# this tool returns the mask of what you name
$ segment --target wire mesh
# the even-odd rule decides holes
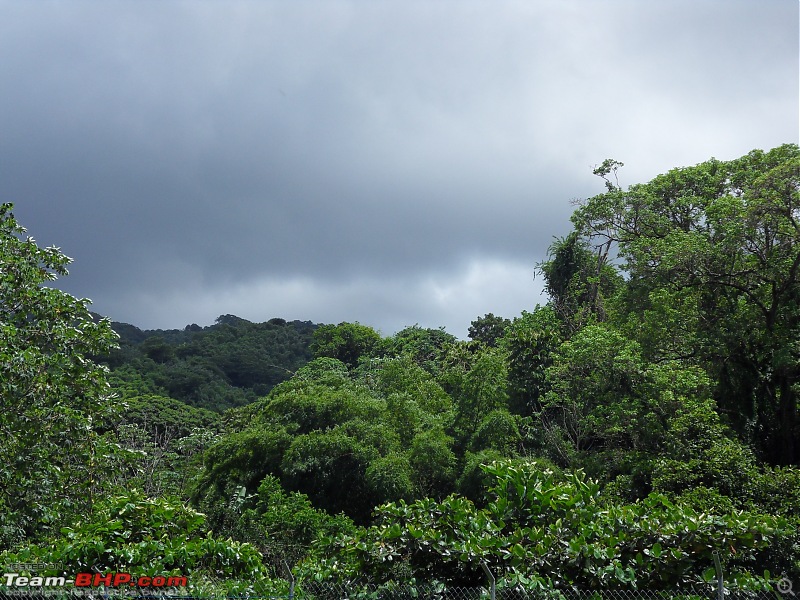
[[[204,600],[230,598],[257,600],[491,600],[490,588],[449,586],[441,584],[415,585],[392,584],[382,585],[366,584],[358,585],[324,581],[301,581],[294,585],[286,581],[267,580],[249,583],[208,580],[191,584],[184,588],[164,589],[145,589],[136,587],[66,588],[40,588],[0,586],[0,600],[32,599],[53,600],[87,598],[102,600],[161,599]],[[495,600],[717,600],[717,590],[713,584],[689,589],[657,590],[640,589],[636,590],[548,588],[533,589],[497,587]],[[725,600],[794,600],[791,593],[782,594],[776,591],[748,591],[725,589]]]

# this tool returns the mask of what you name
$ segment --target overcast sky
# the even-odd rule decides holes
[[[619,182],[626,187],[673,168],[798,141],[798,0],[678,0],[372,1],[38,1],[0,1],[0,200],[14,202],[17,219],[41,245],[56,245],[75,260],[59,287],[92,300],[96,311],[143,328],[181,328],[190,323],[209,324],[228,312],[257,322],[276,317],[331,323],[360,320],[387,335],[414,323],[465,337],[470,320],[489,312],[511,318],[548,301],[533,271],[555,236],[568,234],[573,201],[605,190],[591,168],[610,156],[625,163]]]

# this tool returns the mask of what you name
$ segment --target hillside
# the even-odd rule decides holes
[[[142,330],[132,324],[112,322],[112,327],[120,337],[119,348],[96,358],[111,369],[110,381],[115,392],[122,397],[131,397],[143,394],[156,394],[180,400],[190,405],[220,412],[232,407],[244,405],[269,392],[274,386],[288,378],[311,358],[309,347],[316,325],[310,322],[291,321],[275,318],[258,324],[232,315],[221,315],[212,326],[187,325],[184,329],[160,330]]]

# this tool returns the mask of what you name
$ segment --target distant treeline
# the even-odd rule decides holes
[[[276,317],[260,324],[231,315],[221,315],[212,326],[187,325],[184,329],[162,330],[142,330],[128,323],[112,322],[112,326],[119,336],[119,348],[96,358],[111,369],[110,381],[117,394],[126,397],[148,394],[168,396],[194,406],[220,412],[235,406],[241,406],[267,394],[277,384],[287,379],[312,357],[309,348],[316,325],[308,321],[287,321]]]

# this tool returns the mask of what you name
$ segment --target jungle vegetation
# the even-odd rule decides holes
[[[782,574],[800,581],[800,422],[800,148],[791,144],[728,161],[710,160],[622,189],[614,176],[622,164],[608,159],[594,171],[605,183],[605,191],[580,203],[572,216],[573,232],[552,242],[547,259],[535,267],[550,300],[519,315],[475,317],[465,341],[442,330],[412,326],[386,337],[363,323],[315,324],[274,318],[261,324],[224,314],[210,327],[147,332],[88,313],[88,303],[48,286],[70,262],[56,248],[40,249],[14,218],[9,204],[0,209],[0,562],[45,562],[66,568],[235,578],[280,578],[287,563],[298,578],[481,585],[486,562],[504,586],[668,589],[712,579],[712,553],[718,550],[731,585],[764,590]]]

